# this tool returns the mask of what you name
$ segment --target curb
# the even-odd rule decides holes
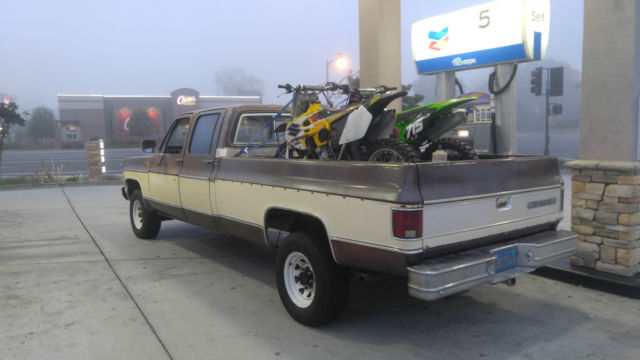
[[[579,267],[571,265],[568,259],[536,270],[532,274],[580,286],[634,299],[640,299],[640,274],[630,277],[621,276],[602,272],[587,268]]]
[[[0,185],[0,191],[22,190],[43,188],[64,187],[71,187],[94,186],[99,186],[122,185],[124,180],[120,179],[118,180],[111,180],[91,182],[73,183],[66,183],[28,184],[6,185]]]

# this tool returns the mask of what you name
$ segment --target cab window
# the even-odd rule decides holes
[[[190,154],[209,154],[211,149],[212,141],[214,138],[214,132],[218,122],[219,114],[210,114],[208,115],[200,116],[197,120],[191,140],[189,151]]]
[[[169,154],[180,154],[184,146],[188,131],[189,125],[189,118],[183,118],[176,121],[163,147],[162,152]]]

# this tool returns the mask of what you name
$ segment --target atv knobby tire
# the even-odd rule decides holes
[[[477,153],[469,146],[459,140],[451,138],[441,138],[429,144],[425,151],[421,154],[420,159],[423,161],[431,161],[434,152],[440,149],[448,152],[448,160],[470,160],[477,159],[478,157]]]
[[[310,158],[311,151],[304,151],[293,148],[293,146],[289,146],[289,143],[285,142],[285,143],[280,144],[276,153],[275,157],[277,158],[286,159],[286,151],[288,145],[289,147],[289,159],[306,159]]]
[[[415,149],[407,143],[398,139],[390,138],[386,138],[377,140],[367,148],[366,159],[371,162],[416,162],[418,159],[418,155]]]

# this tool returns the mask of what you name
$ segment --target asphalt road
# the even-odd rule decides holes
[[[365,283],[352,279],[348,309],[334,322],[321,328],[307,328],[293,321],[281,305],[274,282],[275,250],[176,221],[164,222],[157,240],[139,240],[132,235],[128,217],[128,204],[120,195],[119,186],[70,186],[20,190],[0,190],[0,354],[7,359],[426,359],[636,359],[640,351],[640,306],[638,301],[531,275],[522,275],[514,287],[484,285],[460,295],[427,303],[407,296],[406,280],[394,278]]]
[[[565,159],[578,159],[579,134],[578,129],[553,129],[550,133],[550,142],[549,146],[550,154]],[[544,153],[544,132],[518,132],[518,154],[535,154],[539,155]]]
[[[42,160],[50,171],[63,165],[63,175],[88,174],[86,150],[80,149],[78,150],[6,150],[3,154],[2,169],[1,176],[6,177],[31,175],[35,172],[43,173]],[[551,135],[550,150],[552,155],[567,159],[575,159],[578,155],[578,130],[554,130]],[[518,137],[518,154],[542,154],[544,150],[544,134],[539,132],[519,132]],[[142,155],[140,148],[120,148],[118,149],[106,149],[106,165],[108,173],[121,173],[123,160],[130,156]]]
[[[68,150],[5,150],[3,153],[1,176],[6,177],[32,175],[36,172],[43,174],[43,162],[50,172],[62,166],[62,171],[63,175],[82,175],[88,173],[87,153],[85,149],[70,149]],[[143,154],[140,148],[117,148],[115,149],[105,149],[105,156],[107,173],[121,173],[123,161],[128,157]]]

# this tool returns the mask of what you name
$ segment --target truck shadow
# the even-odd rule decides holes
[[[482,358],[503,359],[526,356],[528,349],[535,348],[537,353],[548,343],[562,337],[590,319],[589,314],[568,306],[559,301],[535,294],[543,286],[547,286],[553,281],[539,278],[532,275],[524,275],[532,278],[513,288],[502,285],[480,287],[463,294],[431,302],[424,302],[407,295],[406,279],[388,277],[364,283],[355,278],[351,281],[349,302],[345,311],[338,320],[321,328],[307,328],[294,323],[279,303],[269,301],[268,306],[276,307],[286,327],[297,326],[299,332],[321,337],[327,341],[339,343],[345,342],[366,348],[363,355],[382,345],[400,346],[403,353],[410,353],[419,358]],[[186,235],[185,229],[181,226],[174,231],[180,239],[172,240],[173,230],[163,233],[164,240],[173,242],[186,250],[199,254],[215,264],[272,287],[275,299],[277,294],[273,272],[276,250],[206,230]],[[248,319],[238,319],[242,325],[249,329],[254,325]],[[548,355],[554,354],[553,349],[548,349]]]
[[[528,294],[534,290],[525,285],[508,288],[503,285],[485,285],[461,294],[431,302],[424,302],[408,296],[405,279],[388,279],[376,283],[366,284],[352,282],[349,305],[339,322],[330,324],[325,330],[338,338],[346,338],[366,344],[402,344],[411,348],[417,353],[430,358],[478,358],[505,359],[524,356],[528,348],[536,348],[562,337],[591,318],[588,314],[571,307]],[[357,330],[352,324],[358,324]]]

